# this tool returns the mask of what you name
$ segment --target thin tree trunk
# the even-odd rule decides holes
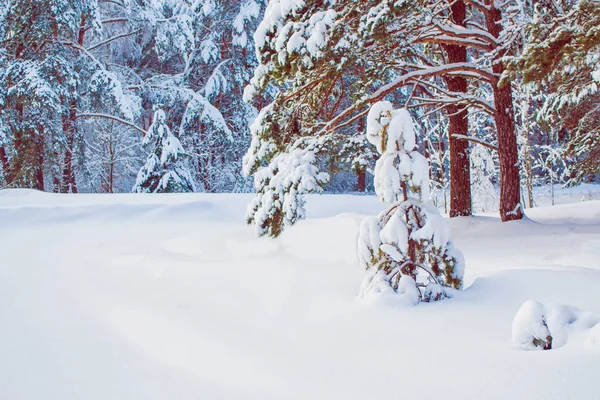
[[[67,140],[67,147],[65,152],[64,167],[63,171],[61,192],[66,193],[78,193],[75,177],[73,159],[76,132],[77,106],[77,100],[74,98],[69,101],[69,108],[67,111],[67,117],[63,124],[63,130]],[[77,42],[79,46],[83,47],[85,40],[85,35],[86,31],[85,27],[86,23],[85,19],[82,15],[80,22],[80,26],[77,38]]]
[[[76,131],[75,123],[76,117],[76,101],[72,100],[69,106],[68,115],[63,124],[63,130],[67,139],[67,147],[65,151],[64,167],[62,177],[62,184],[61,193],[77,193],[77,188],[73,165],[74,144]]]
[[[55,193],[60,193],[61,187],[61,182],[60,159],[60,155],[59,153],[56,149],[53,154],[54,155],[55,165],[52,166],[52,192]]]
[[[531,149],[530,145],[529,132],[524,132],[525,138],[525,150],[524,154],[525,162],[525,168],[526,180],[528,196],[528,204],[529,208],[534,208],[533,189],[533,174],[531,156]]]
[[[472,215],[471,202],[470,164],[469,151],[469,141],[460,140],[452,135],[468,136],[468,117],[467,110],[458,106],[451,106],[447,109],[449,121],[450,172],[450,217],[467,216]],[[454,45],[443,46],[447,54],[449,63],[467,62],[467,51],[465,47]],[[453,21],[458,25],[465,26],[466,12],[465,3],[461,0],[453,2],[451,8]],[[453,92],[468,93],[468,81],[463,77],[449,77],[445,79],[449,90]]]
[[[503,222],[522,219],[523,215],[520,199],[520,182],[519,171],[518,150],[513,113],[513,105],[512,90],[509,83],[501,87],[493,86],[493,90],[495,105],[495,119],[498,138],[498,151],[500,163],[500,216]],[[501,23],[502,17],[501,10],[497,9],[491,1],[486,1],[490,10],[486,17],[486,23],[489,33],[498,38],[502,29]],[[498,61],[492,67],[495,74],[501,75],[504,71],[504,66]]]
[[[10,165],[6,151],[4,147],[0,145],[0,161],[2,164],[3,171],[6,183],[7,183],[11,173],[10,169]]]
[[[33,156],[34,164],[34,177],[33,188],[41,191],[45,191],[44,178],[44,138],[43,129],[41,126],[39,129],[40,133],[38,134],[33,133],[33,139],[35,143],[35,148]]]
[[[367,178],[366,169],[366,165],[357,167],[355,172],[357,176],[357,191],[363,193],[366,191],[366,176]],[[365,132],[365,118],[361,118],[358,122],[358,132]]]

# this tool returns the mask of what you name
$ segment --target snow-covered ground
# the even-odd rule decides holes
[[[527,210],[528,219],[504,224],[490,215],[451,220],[457,245],[466,257],[466,289],[453,299],[403,309],[379,302],[366,304],[356,298],[363,274],[355,259],[357,227],[363,215],[376,213],[382,207],[374,196],[312,196],[308,203],[309,219],[288,230],[279,240],[255,239],[252,229],[242,224],[248,195],[55,195],[23,190],[0,191],[0,400],[269,399],[490,399],[600,400],[600,327],[591,323],[563,336],[561,346],[550,351],[521,351],[511,345],[512,320],[519,307],[529,298],[547,305],[564,304],[600,314],[600,201],[592,201],[600,190],[590,185],[590,201]],[[559,192],[559,198],[582,199],[572,191]]]

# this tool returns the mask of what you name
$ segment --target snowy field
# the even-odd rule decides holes
[[[376,213],[382,207],[375,197],[343,195],[311,197],[308,203],[309,218],[286,232],[279,240],[257,239],[242,221],[249,195],[55,195],[23,190],[0,191],[0,399],[5,400],[78,400],[333,399],[600,400],[600,325],[594,325],[600,312],[600,203],[596,186],[557,192],[558,203],[579,202],[527,210],[527,220],[502,224],[497,217],[487,215],[451,220],[456,243],[466,257],[466,289],[453,299],[404,309],[382,302],[365,303],[356,298],[363,274],[354,257],[358,225],[363,215]],[[511,345],[511,325],[518,308],[529,298],[547,305],[566,304],[592,313],[582,325],[565,328],[552,351],[521,351]]]

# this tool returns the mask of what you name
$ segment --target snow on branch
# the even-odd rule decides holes
[[[108,44],[116,40],[127,37],[132,36],[141,32],[142,30],[141,28],[137,29],[137,30],[119,35],[114,36],[107,39],[101,42],[86,49],[88,51],[92,51],[100,47]]]
[[[133,129],[139,132],[144,136],[148,133],[141,128],[130,122],[115,116],[99,113],[85,113],[76,115],[76,118],[93,119],[106,119],[114,121],[120,123]]]
[[[120,17],[118,18],[113,18],[105,20],[100,21],[100,24],[105,25],[115,23],[127,22],[131,20],[130,19],[126,17]],[[88,31],[88,30],[92,29],[92,25],[87,25],[89,26],[83,27],[84,31]]]
[[[498,47],[500,44],[496,38],[488,32],[482,29],[472,28],[466,28],[456,24],[448,22],[443,24],[438,21],[432,21],[432,25],[427,29],[429,29],[425,34],[418,42],[425,43],[433,43],[455,45],[466,47],[474,47],[486,51],[492,50]]]
[[[383,86],[363,100],[360,105],[353,105],[349,107],[327,123],[320,133],[324,133],[337,130],[339,125],[347,117],[353,114],[357,108],[380,101],[380,100],[397,89],[417,80],[432,77],[437,77],[454,74],[469,73],[474,74],[483,79],[491,83],[498,83],[498,75],[494,74],[491,70],[481,68],[471,63],[465,62],[459,63],[452,63],[435,67],[425,68],[406,73]]]
[[[491,144],[480,139],[475,137],[465,135],[457,134],[452,134],[452,137],[457,138],[455,139],[470,141],[476,143],[485,147],[493,150],[498,151],[498,146]]]

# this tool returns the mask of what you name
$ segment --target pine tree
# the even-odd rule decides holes
[[[3,21],[4,29],[0,47],[3,61],[0,71],[0,99],[0,115],[9,131],[1,153],[8,185],[21,187],[48,188],[44,181],[46,175],[51,176],[53,192],[77,192],[76,167],[83,157],[84,143],[79,120],[84,117],[112,119],[131,125],[139,110],[139,103],[131,92],[124,90],[120,77],[93,54],[105,54],[106,47],[120,39],[130,37],[133,33],[111,36],[106,27],[129,18],[103,19],[113,12],[113,6],[121,10],[126,6],[92,0],[57,0],[35,1],[9,1]]]
[[[368,217],[362,222],[358,241],[358,254],[361,264],[369,271],[361,289],[362,297],[392,290],[408,297],[410,302],[427,301],[437,301],[450,295],[449,289],[461,289],[464,264],[462,254],[451,244],[449,227],[429,198],[428,162],[416,149],[416,140],[411,116],[406,109],[394,110],[390,102],[380,102],[373,105],[369,113],[367,129],[369,141],[374,144],[381,155],[376,164],[375,177],[375,186],[378,197],[389,206],[376,217]]]
[[[180,142],[172,133],[167,124],[166,115],[163,110],[156,110],[154,120],[143,140],[143,145],[147,147],[149,154],[145,164],[139,171],[136,182],[133,188],[133,192],[142,193],[157,193],[190,192],[195,190],[192,178],[185,164],[185,154]]]
[[[7,183],[11,186],[36,188],[42,191],[45,187],[44,176],[49,143],[61,139],[61,116],[66,112],[64,99],[73,91],[74,70],[65,47],[56,42],[55,38],[74,28],[76,11],[71,2],[64,0],[41,1],[35,0],[26,2],[9,1],[2,21],[4,26],[3,35],[0,39],[2,45],[0,71],[0,118],[3,122],[6,141],[2,155]]]
[[[478,139],[465,134],[467,108],[492,114],[497,128],[501,191],[500,214],[503,221],[521,218],[518,155],[510,85],[498,86],[500,78],[504,71],[503,58],[511,48],[514,37],[502,34],[505,14],[493,4],[468,2],[468,8],[461,2],[383,2],[374,0],[360,1],[293,2],[281,0],[270,3],[255,35],[259,65],[251,82],[245,92],[245,99],[250,100],[276,87],[279,92],[272,103],[264,109],[263,126],[253,130],[253,140],[246,158],[245,171],[250,174],[259,173],[262,168],[274,168],[270,163],[278,156],[299,148],[319,149],[322,154],[335,154],[335,148],[327,148],[329,142],[323,138],[352,130],[357,133],[356,124],[368,111],[369,106],[384,99],[400,98],[410,107],[427,107],[446,108],[452,119],[450,130],[452,180],[459,183],[451,201],[453,215],[465,215],[470,207],[468,145],[458,144],[456,140],[471,141]],[[465,80],[476,87],[485,85],[493,94],[493,105],[465,90]],[[336,105],[348,98],[353,99],[346,109],[326,112],[328,105]],[[448,62],[444,50],[455,57],[455,62]],[[463,62],[465,50],[470,59]],[[276,201],[268,207],[281,207]],[[352,81],[351,88],[343,84]],[[444,81],[452,88],[444,87]]]
[[[523,84],[532,86],[534,90],[545,93],[543,105],[537,112],[537,118],[551,128],[546,131],[550,137],[562,131],[570,134],[569,149],[570,155],[576,157],[576,173],[571,182],[575,183],[591,179],[600,172],[600,124],[598,108],[600,77],[600,69],[598,63],[600,52],[600,4],[595,1],[585,0],[543,1],[536,4],[526,26],[527,35],[523,52],[519,57],[512,58],[510,71],[506,75],[506,80],[515,79],[517,74],[522,75]]]
[[[162,105],[176,134],[180,138],[182,145],[191,156],[192,173],[199,189],[207,192],[228,191],[248,191],[250,185],[241,175],[241,159],[249,141],[249,123],[256,115],[256,109],[242,101],[241,92],[255,65],[252,34],[263,6],[262,2],[253,0],[231,2],[218,0],[202,1],[161,1],[153,10],[153,20],[156,27],[156,48],[146,54],[146,64],[151,67],[146,72],[148,78],[139,86],[143,90],[147,90],[150,96],[163,98]]]

